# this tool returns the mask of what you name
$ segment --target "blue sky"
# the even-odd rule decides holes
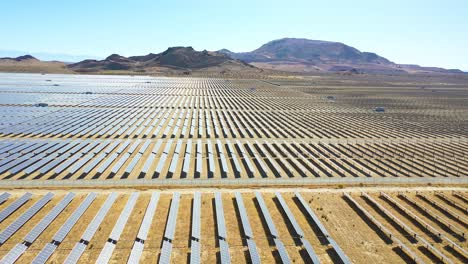
[[[14,50],[85,55],[106,56],[112,53],[118,53],[126,56],[160,52],[171,46],[193,46],[196,50],[215,50],[226,48],[235,51],[250,51],[271,40],[286,37],[299,37],[343,42],[364,51],[375,52],[397,63],[414,63],[426,66],[436,66],[468,70],[468,1],[464,0],[400,0],[384,1],[368,0],[340,1],[290,0],[286,1],[266,0],[248,0],[224,1],[220,0],[176,1],[143,0],[139,1],[101,0],[88,1],[17,0],[0,2],[0,50]]]

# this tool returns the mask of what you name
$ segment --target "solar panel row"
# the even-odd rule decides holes
[[[8,193],[5,192],[1,194],[0,197],[0,204],[1,204],[7,200],[8,200],[8,199],[11,195]]]
[[[283,243],[280,241],[279,236],[271,216],[263,198],[260,192],[256,191],[255,194],[256,200],[259,206],[262,213],[264,219],[267,224],[270,233],[273,238],[274,241],[281,259],[283,263],[291,263],[291,262]]]
[[[115,247],[126,224],[135,205],[138,198],[139,194],[138,192],[133,192],[130,196],[126,204],[117,221],[112,230],[108,240],[105,244],[96,262],[97,263],[108,263],[111,257]]]
[[[32,262],[33,264],[45,263],[50,257],[58,246],[68,234],[73,227],[82,215],[87,209],[95,199],[97,195],[94,193],[90,193],[74,212],[72,214],[55,234],[52,241],[50,242],[43,248]]]
[[[309,217],[313,220],[314,223],[319,229],[327,240],[332,246],[335,251],[340,258],[343,263],[350,263],[350,260],[336,242],[332,239],[327,230],[323,225],[318,217],[309,206],[307,203],[300,194],[299,192],[295,192],[295,195],[298,200],[307,213]]]
[[[229,246],[227,242],[226,243],[227,234],[225,222],[223,206],[222,197],[221,193],[217,192],[216,191],[215,196],[216,218],[218,241],[220,247],[221,263],[230,263],[230,259]]]
[[[200,262],[200,248],[201,228],[200,230],[201,222],[200,224],[201,218],[201,195],[199,192],[195,192],[194,195],[193,199],[192,216],[192,221],[191,242],[190,240],[191,245],[190,262],[192,264],[199,264]]]
[[[41,209],[51,200],[54,195],[54,194],[49,192],[27,210],[12,223],[7,227],[0,233],[0,245],[4,244],[11,236],[15,233]]]
[[[24,237],[24,241],[28,242],[29,243],[33,243],[39,236],[56,218],[68,205],[71,202],[75,195],[74,193],[68,193],[36,226]]]
[[[92,238],[112,206],[117,198],[117,193],[111,193],[106,200],[96,215],[90,223],[86,229],[79,242],[77,242],[72,250],[69,254],[65,261],[65,263],[69,264],[73,263],[77,263],[87,246],[87,245]]]
[[[144,243],[147,238],[147,235],[150,229],[153,217],[155,213],[157,206],[159,200],[160,194],[159,192],[153,192],[151,196],[150,201],[148,205],[137,235],[128,260],[127,263],[138,263],[144,248]]]
[[[251,258],[251,262],[255,264],[260,263],[260,258],[254,241],[253,240],[253,235],[247,214],[242,197],[241,193],[240,192],[236,192],[235,194],[237,206],[241,217],[242,226],[249,250],[250,258]]]
[[[14,212],[20,207],[28,201],[32,196],[32,194],[30,193],[25,193],[25,194],[10,204],[7,208],[3,209],[0,213],[0,223],[2,222],[9,216]]]

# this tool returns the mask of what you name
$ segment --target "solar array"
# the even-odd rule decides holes
[[[362,236],[395,262],[410,259],[417,263],[437,262],[452,263],[463,262],[466,255],[466,238],[456,230],[465,230],[468,223],[462,209],[447,201],[443,197],[459,205],[467,205],[462,192],[407,192],[403,193],[391,192],[352,193],[344,192],[342,198],[340,193],[298,192],[293,193],[280,191],[274,192],[227,191],[211,193],[191,192],[182,193],[165,191],[124,193],[114,192],[95,194],[81,191],[77,193],[56,194],[52,193],[34,193],[29,198],[35,201],[31,206],[24,206],[5,219],[5,224],[0,225],[0,234],[10,234],[1,247],[0,253],[1,263],[49,262],[68,263],[81,263],[86,262],[105,263],[125,260],[129,263],[142,263],[150,260],[162,263],[186,262],[195,263],[214,262],[269,263],[278,259],[285,263],[359,263],[376,258],[382,255],[368,255],[366,249],[369,245],[358,242]],[[441,210],[442,205],[460,214],[459,220]],[[136,235],[136,240],[121,234],[124,229]],[[22,194],[18,192],[10,193],[11,204]],[[442,228],[441,223],[450,223],[450,228]],[[50,240],[50,229],[55,233]],[[17,227],[11,234],[11,225]],[[437,202],[437,206],[430,201]]]
[[[295,195],[304,209],[305,209],[308,215],[312,220],[312,221],[318,228],[329,244],[331,244],[333,248],[343,263],[351,263],[349,259],[338,245],[329,234],[327,230],[321,222],[319,218],[313,211],[302,197],[299,192],[295,192]],[[283,205],[285,200],[281,199],[283,201],[282,203]],[[290,212],[289,215],[293,215]],[[297,222],[295,225],[297,226]],[[314,252],[312,251],[310,250],[310,252]],[[308,244],[308,242],[305,243]]]
[[[445,78],[427,89],[412,81],[383,81],[374,76],[365,76],[366,83],[358,77],[334,76],[267,79],[174,78],[170,77],[13,74],[0,73],[0,186],[0,263],[151,263],[351,263],[468,263],[466,232],[468,225],[468,196],[463,188],[468,182],[468,115],[466,85]],[[334,184],[363,183],[420,184],[448,182],[460,188],[433,187],[416,192],[384,188],[357,193],[350,189],[321,191],[307,187],[330,182]],[[194,189],[208,184],[209,189]],[[305,189],[288,189],[294,185]]]
[[[324,100],[335,87],[317,87],[313,90],[308,83],[279,81],[267,82],[256,80],[233,80],[198,78],[112,77],[54,75],[16,75],[2,74],[0,87],[0,179],[13,180],[150,179],[215,179],[346,178],[449,178],[460,182],[468,172],[466,131],[468,127],[466,116],[466,105],[460,99],[459,91],[446,91],[443,97],[409,87],[407,91],[375,88],[365,91],[376,96],[343,90],[332,101]],[[369,111],[376,102],[388,109],[384,114]],[[49,107],[35,107],[40,102],[47,103]],[[415,92],[420,92],[423,96],[415,97]]]
[[[31,262],[37,264],[41,263],[45,263],[50,257],[58,246],[63,241],[70,231],[90,205],[96,197],[96,193],[90,193],[86,198],[80,205],[66,221],[62,227],[56,232],[51,242],[45,245],[43,249],[39,252],[35,259]]]
[[[77,263],[90,241],[94,235],[110,209],[114,203],[117,198],[117,193],[111,193],[108,197],[101,208],[98,212],[94,218],[90,223],[84,233],[79,242],[77,242],[75,246],[70,253],[65,261],[65,263],[69,264],[73,263]]]
[[[71,202],[75,195],[74,193],[68,193],[36,226],[25,236],[23,240],[24,240],[22,244],[18,244],[2,259],[2,263],[14,263],[29,247],[44,231],[68,205]]]
[[[304,239],[305,235],[303,231],[297,222],[293,214],[289,208],[287,204],[280,193],[276,192],[275,194],[281,206],[282,210],[286,213],[288,221],[291,223],[296,234],[298,239],[300,240],[306,251],[312,263],[320,263],[319,259],[312,247],[307,239]],[[350,262],[346,262],[344,263],[348,263]]]
[[[5,229],[0,233],[0,245],[4,244],[11,236],[15,233],[28,221],[41,209],[51,200],[54,195],[52,193],[48,193],[32,206],[24,213],[20,216],[12,223]]]
[[[261,193],[257,192],[255,192],[255,194],[256,200],[261,210],[262,214],[263,217],[267,224],[269,231],[270,235],[271,235],[280,256],[282,262],[285,263],[291,263],[290,258],[288,254],[284,245],[279,238],[279,234],[277,230],[273,220],[266,205]]]
[[[432,245],[426,240],[418,235],[416,231],[415,231],[391,213],[370,196],[364,193],[363,194],[364,197],[378,208],[391,219],[399,225],[402,229],[411,234],[412,234],[416,241],[420,242],[423,245],[435,255],[439,258],[440,258],[440,261],[448,263],[454,263],[454,262],[439,250]]]
[[[31,193],[25,193],[25,194],[16,200],[12,203],[6,208],[1,211],[0,212],[0,222],[2,222],[9,216],[13,213],[30,199],[32,195]]]

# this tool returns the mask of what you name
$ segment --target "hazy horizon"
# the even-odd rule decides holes
[[[79,57],[103,58],[113,53],[117,53],[126,56],[160,52],[172,46],[191,46],[198,50],[218,50],[224,48],[237,52],[251,51],[272,40],[287,37],[314,39],[341,42],[363,51],[374,52],[397,63],[468,70],[468,54],[467,17],[468,3],[464,1],[450,0],[442,2],[436,1],[393,1],[391,6],[369,0],[356,2],[336,1],[326,3],[314,3],[310,1],[288,1],[287,5],[279,1],[242,1],[232,3],[220,3],[216,1],[183,1],[160,3],[153,1],[141,1],[129,3],[122,1],[82,1],[74,3],[58,1],[27,1],[5,2],[0,4],[4,12],[0,18],[3,39],[0,45],[0,52],[13,51],[48,54],[58,54]]]

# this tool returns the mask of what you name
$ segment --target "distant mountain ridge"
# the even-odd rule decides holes
[[[41,61],[30,55],[20,56],[16,58],[0,58],[0,70],[10,71],[34,69],[34,72],[40,71],[41,64],[52,71],[58,69],[62,72],[98,73],[111,71],[115,72],[132,73],[130,72],[189,74],[194,71],[227,74],[275,74],[287,72],[305,74],[325,72],[334,72],[350,74],[372,73],[379,74],[411,74],[415,73],[440,74],[460,74],[465,72],[455,69],[446,69],[435,67],[423,67],[412,64],[398,64],[375,53],[369,52],[363,52],[355,48],[339,42],[335,42],[297,38],[283,38],[266,43],[254,51],[237,53],[226,49],[215,51],[197,51],[190,47],[171,47],[160,53],[150,53],[146,55],[125,57],[117,54],[113,54],[102,60],[86,59],[76,63],[70,64],[54,61],[49,62]]]
[[[9,60],[18,62],[31,60],[34,61],[39,61],[38,59],[30,55],[22,55],[24,56],[19,56],[15,58],[10,57],[6,57],[0,58],[0,60]]]
[[[233,58],[241,60],[261,68],[273,69],[285,71],[298,72],[316,72],[320,71],[331,72],[351,71],[355,72],[372,73],[383,73],[385,74],[400,73],[434,72],[441,73],[463,73],[459,70],[446,70],[441,68],[431,67],[422,67],[415,65],[409,65],[397,64],[383,57],[371,52],[362,52],[355,48],[339,42],[335,42],[297,38],[285,38],[271,41],[253,51],[236,53],[223,48],[217,52],[223,53]]]
[[[191,47],[172,47],[161,53],[157,54],[150,53],[146,55],[126,57],[117,54],[113,54],[102,60],[86,60],[76,63],[68,65],[69,68],[76,71],[89,72],[107,70],[116,70],[145,71],[152,68],[164,67],[179,70],[183,70],[200,69],[220,66],[225,65],[230,65],[239,67],[254,68],[254,67],[241,61],[233,59],[227,55],[219,52],[200,51],[196,51]]]

